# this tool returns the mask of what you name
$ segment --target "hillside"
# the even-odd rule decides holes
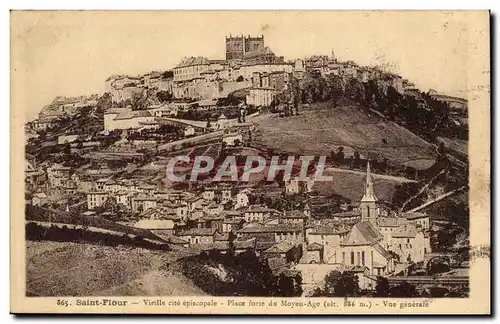
[[[387,121],[375,115],[369,115],[355,106],[342,105],[337,107],[332,105],[327,109],[314,109],[314,105],[308,110],[301,111],[301,115],[284,118],[280,118],[276,115],[271,115],[267,118],[260,118],[258,122],[261,133],[258,141],[264,146],[275,150],[307,155],[329,155],[332,150],[337,151],[338,147],[343,146],[346,158],[352,155],[355,150],[359,151],[362,157],[382,161],[385,157],[391,163],[398,165],[414,164],[416,160],[425,169],[434,163],[436,154],[432,145],[402,127]]]
[[[27,294],[33,296],[158,296],[197,296],[206,294],[180,273],[180,268],[176,262],[187,254],[184,250],[165,252],[155,252],[143,249],[105,247],[98,245],[67,243],[27,241]]]

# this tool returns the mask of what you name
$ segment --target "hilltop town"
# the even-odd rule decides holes
[[[467,100],[416,88],[412,82],[383,66],[361,66],[351,61],[339,61],[334,53],[290,60],[275,54],[261,36],[226,36],[226,58],[216,59],[194,56],[185,58],[169,71],[154,71],[141,76],[114,75],[105,80],[105,94],[75,97],[57,97],[25,126],[26,143],[25,189],[26,211],[26,237],[28,241],[71,242],[176,253],[176,270],[206,293],[217,294],[301,296],[405,296],[463,297],[468,295],[469,230],[468,189],[468,144]],[[257,175],[248,181],[213,181],[215,170],[200,175],[196,181],[171,182],[166,175],[166,167],[171,157],[188,156],[190,161],[176,164],[177,174],[190,174],[197,156],[211,156],[216,162],[216,169],[229,154],[238,157],[238,170],[243,171],[246,156],[279,157],[285,162],[289,156],[327,156],[325,171],[335,179],[330,183],[300,180],[295,167],[290,178],[282,177],[270,182]],[[27,283],[31,292],[43,295],[36,284]]]

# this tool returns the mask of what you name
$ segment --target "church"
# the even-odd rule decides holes
[[[429,228],[429,219],[427,215],[422,213],[406,213],[395,215],[391,215],[381,212],[379,201],[375,194],[369,162],[367,166],[364,194],[361,200],[357,211],[345,213],[350,215],[357,214],[357,220],[352,226],[342,226],[334,230],[329,226],[316,224],[306,229],[306,238],[308,246],[308,250],[321,251],[321,256],[316,262],[335,264],[341,264],[346,269],[353,268],[362,269],[372,276],[386,275],[394,272],[397,264],[423,261],[426,253],[430,253],[430,245],[428,232]]]

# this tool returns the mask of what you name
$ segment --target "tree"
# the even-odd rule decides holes
[[[157,99],[162,103],[170,102],[173,96],[172,97],[172,93],[165,91],[158,91],[156,94]]]
[[[359,151],[354,151],[354,157],[353,164],[354,162],[354,167],[359,167],[361,163],[361,160]]]
[[[327,275],[324,280],[325,282],[325,289],[327,293],[331,293],[333,295],[335,291],[335,288],[338,282],[338,281],[342,276],[342,275],[339,271],[335,270],[334,270],[327,274]]]
[[[376,296],[379,297],[385,297],[389,296],[389,291],[390,287],[388,279],[384,277],[380,276],[378,278],[377,276],[377,281],[375,289],[376,289]]]
[[[70,143],[65,143],[64,150],[63,148],[63,153],[66,155],[70,155],[71,153],[71,148]]]
[[[231,200],[227,201],[224,205],[224,210],[232,210],[234,206],[234,202]]]
[[[242,75],[240,75],[236,80],[236,82],[240,82],[244,81],[244,79]]]
[[[405,281],[401,282],[398,286],[394,287],[389,290],[391,298],[392,297],[417,297],[416,287],[412,285]]]
[[[343,271],[341,278],[337,281],[337,285],[335,287],[335,296],[342,297],[349,297],[356,296],[359,292],[359,288],[358,277],[353,273],[349,271]]]
[[[333,270],[324,278],[325,286],[324,290],[318,289],[314,292],[313,296],[320,297],[350,297],[358,295],[359,291],[359,287],[358,278],[355,274],[349,271],[345,271],[342,273],[336,270]]]
[[[112,97],[110,93],[104,93],[98,100],[96,105],[98,109],[99,110],[103,112],[104,112],[112,107]]]

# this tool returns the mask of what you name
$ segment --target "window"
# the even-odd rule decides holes
[[[353,266],[354,262],[354,252],[351,251],[351,263]]]
[[[407,243],[410,243],[410,239],[407,239]]]
[[[363,250],[361,255],[362,261],[362,265],[365,266],[365,253]]]
[[[346,254],[344,251],[342,254],[342,263],[345,264],[345,258]]]
[[[360,256],[360,252],[357,252],[357,265],[359,266],[361,262]]]

